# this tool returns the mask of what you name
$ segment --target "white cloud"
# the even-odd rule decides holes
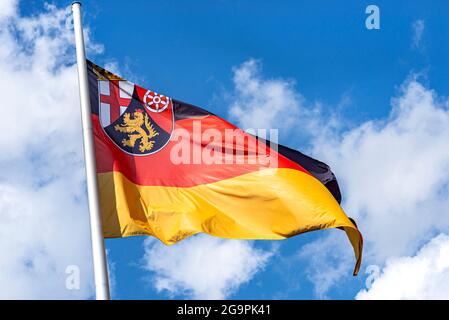
[[[298,119],[302,119],[310,116],[310,111],[303,107],[304,100],[301,94],[295,90],[293,81],[280,78],[274,79],[265,79],[261,74],[261,62],[251,59],[233,69],[234,73],[233,81],[234,83],[234,91],[231,97],[229,114],[231,118],[236,121],[244,128],[277,128],[282,125],[282,130],[288,130],[297,124]],[[301,123],[306,123],[306,121],[301,120]]]
[[[255,248],[252,242],[248,241],[227,240],[205,235],[197,235],[171,246],[166,246],[151,237],[145,240],[144,268],[154,273],[152,279],[154,286],[158,292],[167,292],[170,296],[183,295],[196,299],[223,299],[231,295],[243,284],[252,279],[256,272],[261,271],[275,251],[264,251]]]
[[[2,1],[0,7],[4,24],[0,29],[0,95],[2,99],[0,106],[2,115],[0,145],[0,250],[3,254],[0,258],[0,298],[6,299],[15,298],[31,299],[36,298],[87,298],[93,295],[88,214],[86,206],[77,80],[73,51],[73,36],[69,21],[70,11],[47,5],[43,13],[29,17],[21,16],[14,8],[14,2]],[[77,265],[80,269],[81,290],[67,290],[65,286],[66,277],[65,270],[68,265]],[[99,50],[97,46],[89,45],[90,49]]]
[[[243,129],[278,129],[281,142],[287,142],[291,147],[293,143],[301,143],[308,144],[317,132],[334,134],[334,130],[342,126],[337,112],[331,111],[327,117],[322,116],[323,107],[321,101],[307,102],[303,95],[296,88],[296,84],[294,80],[279,77],[275,78],[268,78],[262,75],[262,63],[258,60],[250,59],[233,69],[233,91],[225,96],[229,102],[229,118]],[[339,110],[352,102],[350,92],[345,92],[335,109]],[[291,136],[296,133],[300,133],[294,136],[296,141],[291,141]]]
[[[306,276],[314,285],[314,292],[317,297],[321,299],[325,299],[329,298],[327,294],[332,287],[339,284],[339,282],[344,275],[349,275],[353,272],[354,260],[352,250],[344,232],[337,230],[329,230],[330,235],[320,238],[319,240],[311,242],[303,246],[298,252],[297,256],[291,257],[294,259],[299,258],[301,262],[308,266],[304,271]]]
[[[392,109],[388,119],[366,122],[341,134],[326,134],[315,137],[313,154],[331,165],[339,180],[344,196],[343,207],[348,214],[355,218],[364,236],[364,266],[374,263],[382,265],[391,258],[413,255],[422,243],[429,240],[436,232],[447,232],[449,228],[449,219],[442,219],[449,206],[449,150],[446,145],[449,140],[449,101],[442,98],[419,82],[416,77],[410,77],[402,86],[398,96],[392,99]],[[326,259],[319,265],[311,263],[307,274],[314,281],[318,295],[322,295],[338,282],[327,281],[327,287],[317,279],[319,270],[326,266]],[[347,270],[342,269],[340,275],[330,277],[330,279],[349,277]],[[344,258],[333,262],[338,270]],[[335,252],[329,248],[326,255],[330,259]],[[342,252],[343,248],[332,246],[333,250]]]
[[[17,0],[3,0],[1,1],[0,2],[0,23],[4,20],[8,19],[14,16],[16,12],[17,8]]]
[[[440,99],[435,92],[426,88],[414,78],[410,78],[404,84],[398,97],[392,100],[392,110],[388,119],[381,121],[369,121],[339,136],[319,138],[315,144],[315,154],[330,164],[336,173],[342,186],[345,211],[356,219],[364,235],[366,247],[366,256],[374,262],[383,262],[387,257],[413,254],[421,242],[429,238],[432,232],[439,231],[443,232],[449,228],[449,219],[440,219],[449,206],[449,149],[446,144],[449,139],[449,118],[448,101]]]
[[[449,236],[445,234],[440,234],[420,249],[417,254],[411,257],[407,257],[393,258],[388,260],[381,274],[372,284],[370,289],[360,291],[355,298],[360,299],[449,299],[449,292],[448,288],[449,278]]]
[[[412,26],[413,33],[412,38],[412,47],[416,49],[420,48],[422,43],[422,38],[425,28],[425,21],[420,19],[413,22]]]

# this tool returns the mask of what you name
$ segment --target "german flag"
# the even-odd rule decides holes
[[[238,239],[284,239],[299,234],[319,229],[338,228],[345,231],[354,250],[356,261],[354,276],[359,271],[362,254],[362,237],[354,221],[346,216],[340,206],[341,194],[335,176],[326,164],[294,150],[251,135],[208,111],[140,87],[92,63],[87,61],[99,191],[104,237],[109,238],[143,235],[154,236],[166,244],[173,244],[189,236],[202,232],[219,237]]]

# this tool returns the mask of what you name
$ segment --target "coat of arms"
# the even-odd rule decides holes
[[[98,80],[99,116],[101,125],[108,137],[124,152],[134,155],[148,155],[156,152],[163,148],[168,142],[171,136],[174,126],[173,105],[171,99],[163,95],[139,87],[128,81],[119,79],[110,79],[108,80]]]

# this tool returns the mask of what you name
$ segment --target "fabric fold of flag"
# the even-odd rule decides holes
[[[358,271],[361,263],[363,242],[361,234],[352,219],[348,218],[340,206],[341,193],[335,176],[326,164],[294,150],[247,133],[221,118],[205,110],[138,86],[88,61],[88,74],[97,167],[98,184],[104,237],[111,238],[138,235],[152,235],[166,244],[173,244],[187,237],[201,232],[220,237],[235,239],[284,239],[306,232],[330,228],[338,228],[345,231],[354,250],[356,261],[354,276]]]

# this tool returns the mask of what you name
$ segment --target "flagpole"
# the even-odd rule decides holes
[[[81,13],[81,3],[75,0],[72,4],[73,21],[75,37],[78,74],[80,97],[81,112],[83,132],[84,152],[87,182],[88,202],[89,208],[93,261],[96,297],[97,300],[110,300],[108,275],[102,228],[101,216],[99,206],[97,183],[95,155],[91,117],[91,112],[88,83],[87,70]]]

